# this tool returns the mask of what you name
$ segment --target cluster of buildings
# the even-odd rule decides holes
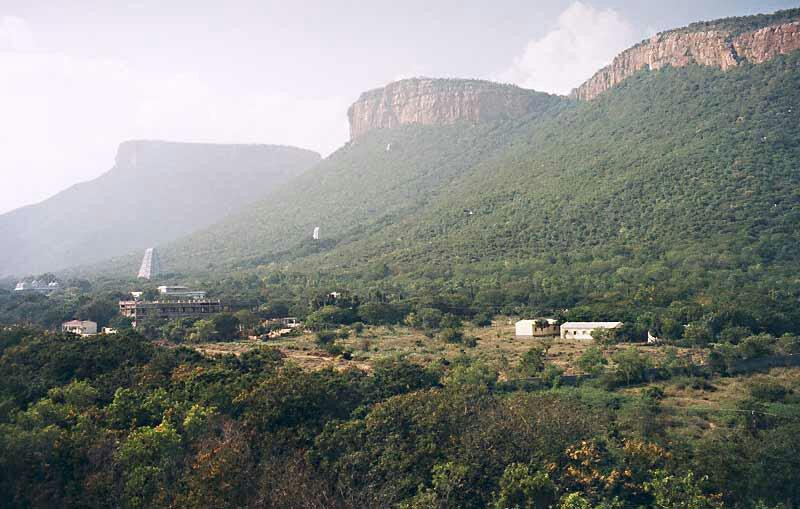
[[[60,283],[54,280],[49,282],[45,282],[34,279],[33,281],[29,282],[24,281],[18,282],[15,288],[15,292],[26,293],[38,293],[49,294],[59,289],[60,289]]]
[[[171,319],[189,317],[200,317],[222,312],[225,308],[219,299],[206,299],[206,292],[201,290],[192,290],[187,287],[175,285],[171,286],[163,285],[157,288],[159,295],[158,300],[143,300],[143,292],[132,292],[132,300],[119,301],[119,310],[120,314],[131,319],[133,326],[145,319]]]
[[[73,321],[64,322],[61,328],[62,332],[72,333],[83,337],[96,335],[98,332],[98,325],[96,322],[87,320],[71,320]],[[102,334],[115,334],[119,331],[115,329],[107,327],[103,327],[101,331]]]
[[[624,324],[618,321],[612,322],[566,322],[559,325],[557,320],[551,319],[526,319],[515,322],[515,335],[519,337],[550,337],[557,336],[563,339],[568,339],[589,340],[593,339],[592,333],[598,330],[604,330],[617,329]]]

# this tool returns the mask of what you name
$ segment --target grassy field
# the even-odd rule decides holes
[[[476,327],[466,323],[464,336],[477,339],[474,347],[445,342],[436,336],[430,337],[422,331],[403,326],[388,327],[384,326],[367,327],[358,335],[351,331],[347,338],[338,339],[335,343],[353,355],[351,361],[332,355],[317,345],[314,333],[310,333],[267,341],[248,341],[202,344],[194,347],[205,354],[238,354],[249,349],[267,346],[277,347],[297,364],[310,369],[332,366],[339,368],[356,367],[368,370],[374,360],[388,356],[403,356],[412,361],[424,364],[445,360],[450,361],[464,355],[482,360],[496,367],[503,378],[516,366],[524,353],[534,347],[548,347],[547,361],[556,364],[568,374],[580,373],[575,363],[584,351],[594,345],[593,341],[547,338],[517,338],[514,334],[514,319],[501,317],[488,327]],[[644,344],[605,346],[604,355],[610,358],[615,351],[628,348],[636,348],[655,360],[664,355],[664,349]],[[696,362],[704,362],[704,351],[697,349],[677,349],[680,356],[689,356]]]
[[[398,355],[421,364],[450,362],[464,355],[486,362],[498,371],[500,380],[515,378],[515,370],[524,354],[533,347],[547,347],[547,361],[563,369],[565,374],[580,374],[577,361],[585,350],[595,345],[594,341],[564,340],[557,338],[517,338],[514,334],[513,318],[501,317],[488,327],[476,327],[465,323],[464,334],[477,339],[474,347],[445,342],[435,335],[431,337],[422,331],[403,326],[389,327],[366,327],[360,334],[350,331],[346,338],[337,339],[336,344],[353,356],[349,361],[339,355],[333,355],[317,344],[315,334],[309,333],[267,341],[247,341],[201,344],[193,347],[207,355],[238,354],[251,349],[268,346],[278,348],[293,362],[307,369],[330,367],[337,369],[357,368],[369,371],[376,360]],[[684,376],[621,389],[619,393],[635,397],[656,386],[664,395],[659,404],[662,410],[659,414],[668,433],[696,440],[719,427],[729,427],[735,422],[748,417],[754,387],[766,385],[784,387],[788,398],[800,398],[800,368],[775,368],[767,372],[725,377],[716,376],[709,379]],[[622,344],[602,347],[603,354],[610,361],[608,367],[614,369],[610,359],[616,351],[635,348],[649,357],[655,365],[666,353],[668,348],[643,344]],[[800,415],[782,415],[787,412],[780,400],[764,406],[758,406],[758,410],[767,413],[762,417],[800,420]],[[676,348],[677,355],[698,364],[705,363],[708,350]]]

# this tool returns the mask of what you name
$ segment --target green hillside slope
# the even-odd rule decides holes
[[[566,99],[546,94],[538,94],[539,105],[526,120],[474,126],[460,125],[444,127],[417,126],[375,131],[345,146],[310,171],[291,181],[268,199],[225,221],[164,250],[163,256],[167,263],[178,270],[210,270],[254,265],[279,260],[291,260],[376,235],[388,227],[417,214],[445,197],[479,162],[498,157],[512,146],[520,126],[535,122],[570,104]],[[321,243],[310,242],[314,226],[321,227]]]
[[[290,147],[259,145],[225,145],[174,143],[154,141],[134,141],[121,144],[114,169],[92,181],[76,185],[39,204],[22,208],[0,216],[0,237],[5,248],[0,251],[0,276],[13,274],[20,275],[54,270],[94,262],[175,239],[219,221],[228,214],[267,194],[276,187],[319,161],[320,157],[316,152]]]
[[[749,306],[793,307],[799,295],[797,242],[800,222],[800,86],[800,55],[794,54],[757,66],[748,65],[727,72],[696,66],[639,74],[593,103],[555,102],[547,112],[521,122],[471,127],[409,127],[371,132],[355,144],[343,148],[288,189],[240,216],[166,249],[171,265],[192,271],[283,270],[319,275],[358,289],[377,287],[413,292],[448,291],[481,297],[487,306],[543,309],[593,304],[592,315],[629,309],[657,307],[684,300],[704,303],[722,298],[747,300]],[[311,230],[320,225],[323,241],[311,242]]]

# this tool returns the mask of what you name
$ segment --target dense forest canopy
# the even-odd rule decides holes
[[[25,507],[498,507],[691,507],[695,508],[744,507],[793,507],[800,499],[796,484],[799,406],[794,388],[778,383],[749,385],[751,397],[740,405],[757,413],[722,412],[719,427],[696,438],[681,433],[674,422],[691,418],[662,409],[660,388],[627,394],[589,387],[528,392],[502,386],[492,368],[468,357],[446,370],[389,357],[368,373],[356,369],[309,371],[296,368],[279,351],[264,347],[238,357],[205,358],[190,350],[159,347],[133,333],[80,340],[23,328],[0,330],[0,469],[0,495],[5,505]],[[697,379],[692,383],[712,387],[708,382]]]

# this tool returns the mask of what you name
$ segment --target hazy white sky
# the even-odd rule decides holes
[[[772,11],[799,5],[799,0],[672,0],[668,2],[631,0],[474,0],[337,2],[330,0],[276,1],[126,0],[0,0],[0,213],[41,200],[77,182],[94,178],[111,167],[118,143],[135,138],[232,143],[270,143],[296,145],[328,154],[348,139],[346,108],[361,92],[399,78],[415,76],[488,78],[548,92],[566,93],[611,60],[616,53],[659,30],[680,26],[697,20]]]

